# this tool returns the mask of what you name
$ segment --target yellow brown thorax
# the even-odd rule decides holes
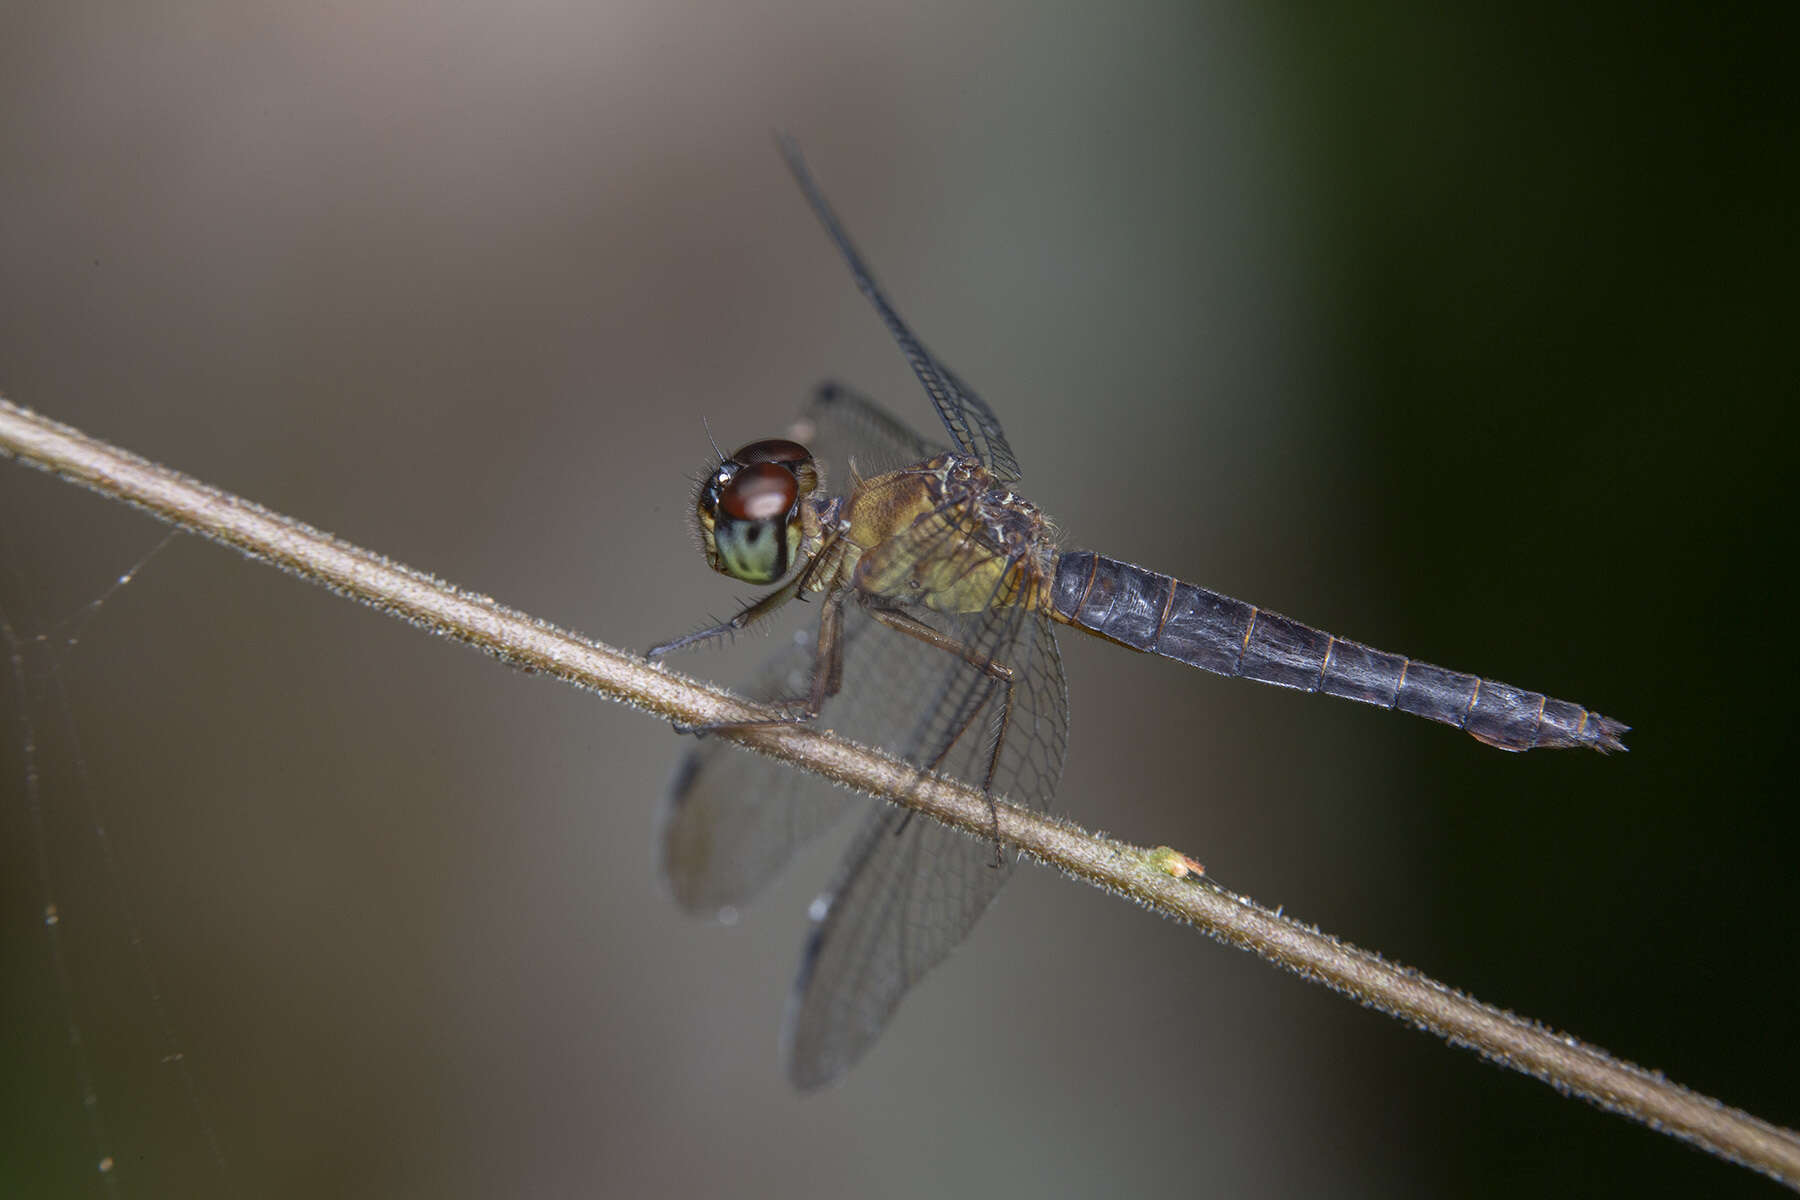
[[[1034,505],[997,484],[977,461],[957,454],[942,454],[927,461],[862,481],[837,513],[836,536],[821,526],[820,560],[811,565],[810,589],[850,588],[869,596],[924,606],[947,614],[972,613],[1019,604],[1046,609],[1053,542],[1051,527]]]

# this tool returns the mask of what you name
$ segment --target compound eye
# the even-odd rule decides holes
[[[803,444],[786,439],[766,439],[743,446],[733,454],[731,461],[746,466],[766,463],[779,464],[788,470],[797,480],[800,496],[810,495],[817,487],[819,482],[818,471],[810,452]]]
[[[775,582],[787,573],[801,548],[801,523],[797,516],[800,487],[793,470],[784,463],[762,462],[743,465],[731,461],[702,490],[698,507],[703,546],[711,567],[743,582],[762,584]]]
[[[732,460],[745,465],[764,462],[797,463],[810,459],[810,453],[805,446],[787,439],[766,439],[745,445],[732,455]]]
[[[737,470],[721,490],[718,507],[722,514],[733,521],[758,523],[783,521],[799,497],[799,486],[793,471],[787,466],[765,461],[752,463]]]

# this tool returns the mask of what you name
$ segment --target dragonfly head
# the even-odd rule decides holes
[[[819,473],[810,452],[797,442],[771,438],[743,446],[702,480],[695,505],[701,542],[709,567],[741,581],[759,585],[772,583],[788,573],[798,556],[802,537],[799,505],[819,487]]]

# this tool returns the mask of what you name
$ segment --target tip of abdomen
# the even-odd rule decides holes
[[[1608,754],[1615,752],[1629,753],[1629,748],[1623,743],[1623,735],[1629,731],[1631,727],[1619,721],[1593,713],[1595,726],[1592,732],[1591,746],[1599,752]]]

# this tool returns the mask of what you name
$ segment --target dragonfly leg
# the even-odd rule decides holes
[[[999,836],[998,810],[992,796],[992,785],[999,766],[1001,751],[1009,732],[1013,707],[1014,688],[1012,680],[1008,678],[1002,682],[1003,692],[1000,718],[989,756],[989,760],[983,783],[983,794],[987,797],[995,856],[992,866],[997,869],[1004,866],[1004,849]]]
[[[808,573],[802,571],[792,581],[745,607],[728,620],[658,644],[647,651],[646,656],[653,664],[670,654],[733,635],[770,614],[794,598],[803,585]],[[721,729],[737,727],[744,724],[768,724],[785,723],[785,719],[772,719],[764,721],[687,725],[677,721],[670,722],[677,734],[694,734],[698,736]]]
[[[941,632],[901,610],[868,605],[868,611],[873,617],[893,629],[961,658],[990,677],[1010,684],[1014,676],[1012,669],[976,651],[964,643]]]
[[[828,594],[822,606],[812,684],[807,695],[771,701],[771,706],[783,713],[779,716],[746,720],[689,725],[675,724],[676,732],[701,736],[714,732],[767,726],[807,724],[815,720],[825,703],[841,690],[844,655],[842,631],[843,598],[842,594]]]
[[[807,577],[803,571],[787,584],[745,607],[726,621],[678,637],[651,647],[645,655],[653,663],[672,653],[687,650],[714,640],[729,637],[767,616],[794,598],[799,592]]]
[[[821,611],[813,685],[805,707],[806,720],[816,717],[826,702],[841,691],[844,661],[844,640],[842,633],[844,598],[842,592],[827,595]]]

